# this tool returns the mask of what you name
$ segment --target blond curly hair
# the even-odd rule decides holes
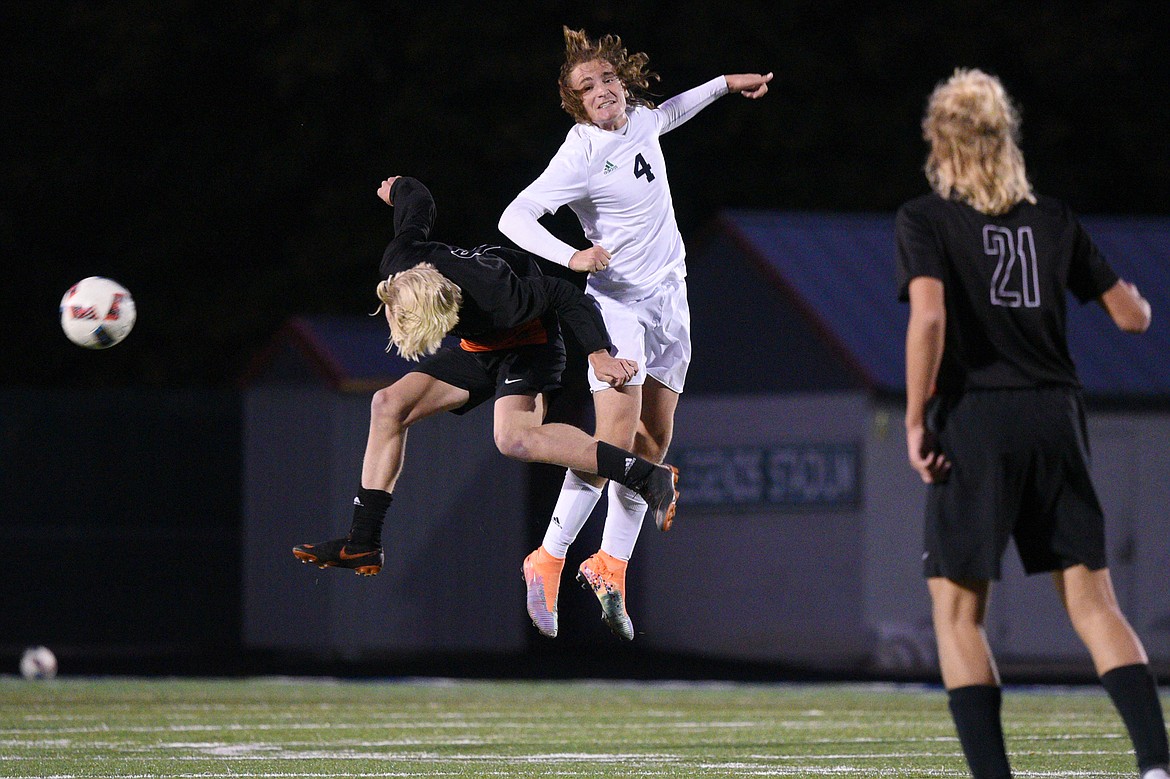
[[[922,123],[923,136],[931,146],[924,170],[932,189],[944,198],[961,200],[984,214],[997,215],[1005,213],[1021,201],[1037,202],[1027,177],[1023,156],[1019,147],[1020,115],[999,79],[980,70],[957,68],[949,79],[937,85],[930,96]]]
[[[645,53],[628,54],[619,36],[608,34],[596,40],[590,40],[584,30],[572,30],[564,25],[565,59],[561,67],[558,83],[562,107],[578,124],[588,124],[590,120],[580,96],[570,83],[573,70],[579,65],[595,61],[603,61],[611,65],[627,92],[627,105],[640,105],[653,109],[656,105],[646,96],[650,79],[660,79],[659,75],[647,69],[649,58]]]
[[[458,323],[462,297],[461,289],[437,270],[432,264],[424,262],[409,269],[390,276],[378,284],[376,292],[381,304],[375,314],[383,308],[391,332],[387,353],[395,346],[404,359],[416,361],[437,351],[443,339]]]

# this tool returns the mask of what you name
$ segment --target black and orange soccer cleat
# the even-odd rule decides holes
[[[293,547],[293,554],[303,563],[316,565],[321,568],[335,567],[353,570],[359,575],[372,576],[379,574],[384,562],[384,554],[381,546],[373,546],[354,543],[347,538],[341,538],[315,544],[303,544]]]

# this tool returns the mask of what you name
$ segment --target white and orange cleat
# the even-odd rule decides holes
[[[581,564],[576,578],[584,588],[592,590],[599,600],[602,608],[602,618],[614,634],[625,640],[630,641],[634,638],[633,626],[625,607],[625,576],[627,563],[600,550]]]
[[[541,545],[524,559],[522,570],[527,590],[527,611],[534,625],[543,636],[556,637],[558,631],[557,604],[560,578],[563,570],[565,559],[554,557]]]

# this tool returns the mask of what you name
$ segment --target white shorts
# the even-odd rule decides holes
[[[642,385],[647,374],[677,393],[682,393],[691,357],[690,318],[685,279],[666,281],[659,290],[649,297],[634,301],[621,301],[590,291],[599,306],[617,357],[636,361],[640,367],[638,372],[627,384]],[[590,365],[588,372],[591,391],[596,392],[610,388],[609,384],[599,380]]]

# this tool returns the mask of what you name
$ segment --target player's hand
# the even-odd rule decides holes
[[[590,364],[599,380],[603,381],[615,388],[622,386],[636,375],[638,371],[638,364],[633,361],[621,358],[612,357],[606,350],[600,350],[590,354],[588,357]]]
[[[399,176],[393,176],[384,180],[381,184],[377,193],[380,198],[389,205],[393,205],[390,194],[392,187]]]
[[[611,257],[610,253],[600,246],[595,246],[575,252],[571,258],[568,267],[572,270],[580,272],[596,272],[605,270],[609,265]]]
[[[724,75],[730,92],[739,93],[748,98],[755,99],[762,97],[768,92],[768,84],[773,78],[773,72],[765,74],[742,74]]]
[[[921,425],[907,427],[907,447],[910,464],[918,473],[924,482],[928,484],[939,483],[946,481],[952,464],[938,448],[935,435],[927,430]]]

